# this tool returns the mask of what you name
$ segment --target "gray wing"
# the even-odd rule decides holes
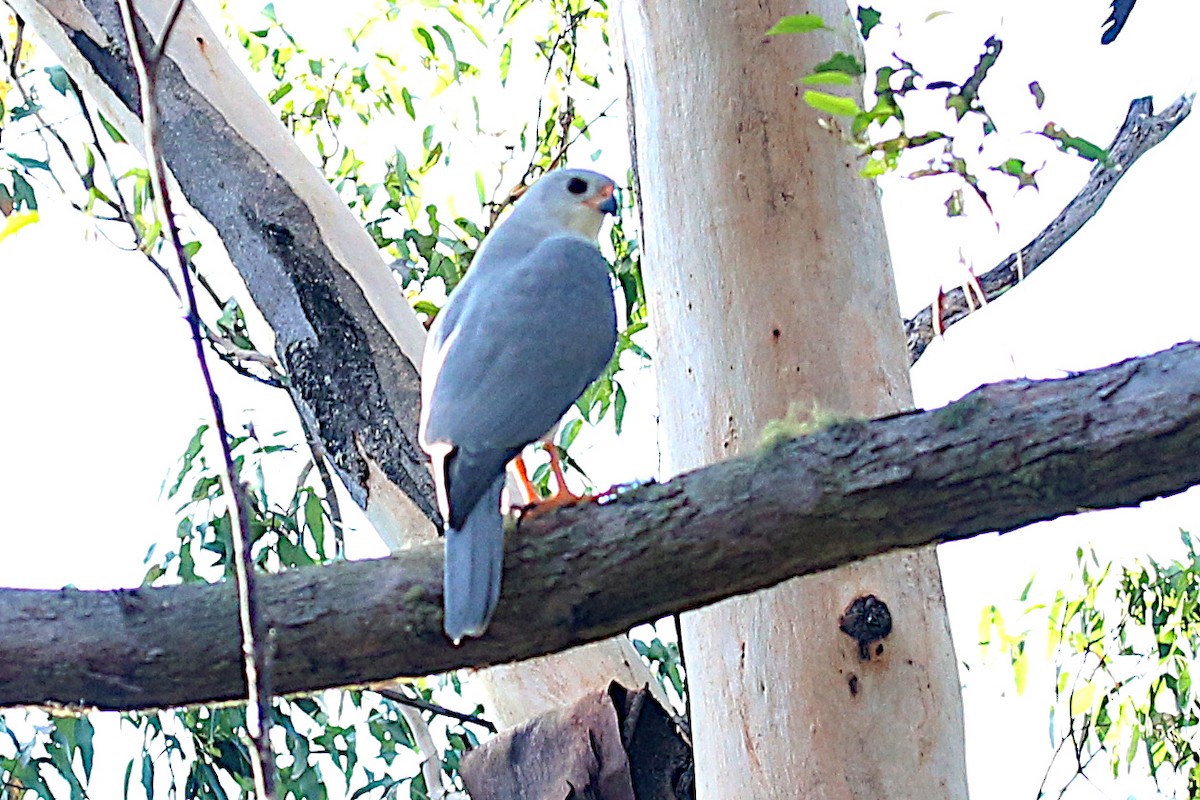
[[[431,334],[432,358],[426,360],[436,369],[426,402],[422,442],[446,442],[454,447],[443,477],[452,524],[473,507],[507,463],[527,444],[541,438],[556,425],[570,406],[607,366],[616,344],[616,314],[607,265],[595,246],[579,237],[548,238],[518,263],[478,265],[479,273],[467,277],[447,305]]]

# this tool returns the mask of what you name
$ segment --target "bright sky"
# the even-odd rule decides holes
[[[47,200],[41,222],[0,243],[0,295],[8,300],[0,322],[0,380],[7,389],[0,424],[0,500],[6,510],[0,586],[108,588],[140,583],[147,548],[174,531],[174,509],[159,497],[160,485],[208,410],[181,314],[165,286],[142,258],[93,240],[80,217]],[[1200,338],[1200,261],[1196,249],[1196,186],[1200,184],[1200,123],[1193,118],[1135,166],[1093,222],[1023,286],[934,344],[913,372],[918,406],[936,407],[983,383],[1021,376],[1054,377]],[[903,8],[909,23],[901,55],[920,55],[926,76],[962,78],[972,69],[984,38],[998,31],[1006,46],[984,98],[1003,132],[1039,129],[1047,116],[1076,134],[1106,145],[1133,98],[1153,93],[1160,108],[1198,85],[1198,60],[1183,0],[1142,0],[1117,44],[1101,48],[1098,36],[1108,3],[1053,3],[1015,0],[977,11],[978,2],[876,3],[886,16]],[[977,645],[980,609],[991,602],[1008,609],[1035,569],[1038,591],[1050,594],[1073,565],[1075,548],[1092,542],[1105,557],[1175,554],[1178,527],[1200,529],[1200,498],[1194,492],[1134,510],[1088,514],[1043,524],[1004,537],[986,536],[940,549],[958,658],[973,667],[965,674],[970,784],[975,800],[1034,796],[1050,753],[1046,714],[1054,675],[1044,670],[1032,676],[1026,696],[1015,699],[1007,662],[983,665]],[[1015,194],[996,181],[991,194],[1002,228],[982,215],[955,221],[939,216],[948,185],[888,179],[883,194],[904,313],[909,314],[932,300],[939,281],[957,284],[959,253],[981,273],[1033,236],[1084,183],[1088,166],[1058,159],[1041,179],[1041,191]],[[239,422],[253,417],[260,430],[296,429],[287,398],[237,378],[219,365],[216,370],[227,408]],[[629,441],[654,442],[652,408],[631,402],[631,436],[619,447],[598,438],[585,457],[599,481],[628,479],[615,452],[627,453]],[[352,558],[383,552],[368,532],[351,538]],[[1039,137],[1017,136],[1034,167],[1048,156]],[[1045,116],[1036,113],[1024,87],[1036,78],[1047,94]],[[1145,795],[1145,788],[1121,784],[1108,796]],[[954,12],[924,25],[924,8]],[[1098,796],[1082,787],[1068,797]]]

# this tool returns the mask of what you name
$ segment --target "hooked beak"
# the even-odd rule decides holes
[[[613,185],[606,185],[598,192],[596,196],[584,202],[601,213],[611,214],[615,215],[618,210],[618,206]]]

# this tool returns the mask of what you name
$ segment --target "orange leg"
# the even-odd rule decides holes
[[[552,444],[544,444],[545,448],[550,457],[550,467],[555,478],[556,488],[553,494],[546,498],[535,499],[532,504],[522,510],[522,517],[531,518],[546,512],[562,506],[582,501],[589,501],[593,499],[589,496],[578,496],[569,490],[562,463],[557,447]],[[520,476],[521,465],[518,465],[518,475]]]
[[[514,460],[514,465],[518,480],[519,488],[522,496],[521,503],[524,506],[534,505],[539,501],[540,497],[537,489],[532,483],[528,474],[528,470],[522,455],[518,455]]]
[[[580,499],[580,497],[572,493],[568,487],[567,481],[557,446],[548,443],[543,446],[550,458],[550,467],[554,475],[557,489],[549,499],[560,503]]]

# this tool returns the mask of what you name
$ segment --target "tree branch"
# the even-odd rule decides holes
[[[892,549],[960,539],[1096,508],[1130,506],[1200,484],[1200,343],[1187,343],[1158,354],[1054,381],[1014,381],[983,387],[945,409],[842,424],[806,437],[767,444],[759,452],[626,492],[607,504],[568,507],[528,521],[508,537],[504,594],[487,636],[455,649],[441,633],[441,544],[420,545],[389,559],[344,563],[262,577],[259,585],[263,618],[278,632],[273,670],[276,692],[289,693],[527,658],[624,632],[634,625]],[[243,697],[233,587],[222,584],[110,591],[0,590],[0,705],[59,703],[130,709]]]
[[[231,536],[240,637],[247,690],[246,727],[251,746],[248,751],[256,793],[263,800],[275,799],[275,761],[270,745],[271,705],[269,649],[258,608],[256,585],[257,578],[250,552],[251,535],[246,514],[245,488],[239,479],[229,440],[222,403],[216,390],[207,361],[199,311],[189,261],[177,227],[160,147],[161,134],[157,85],[159,58],[166,46],[182,5],[181,0],[176,0],[159,39],[148,58],[138,31],[139,20],[131,0],[118,0],[125,36],[126,50],[136,72],[143,118],[146,158],[158,211],[174,251],[186,297],[186,317],[193,341],[195,353],[207,392],[224,468]]]
[[[1110,166],[1098,162],[1084,187],[1059,215],[1030,243],[981,276],[979,281],[987,300],[991,301],[1016,285],[1043,263],[1085,225],[1098,211],[1121,178],[1138,158],[1164,140],[1190,114],[1194,97],[1180,97],[1160,114],[1154,115],[1152,97],[1140,98],[1132,102],[1124,122],[1108,149]],[[918,360],[935,337],[933,321],[934,310],[931,304],[904,322],[911,365]],[[976,307],[970,304],[963,288],[954,288],[941,299],[941,326],[943,330],[967,317]]]
[[[255,92],[192,3],[139,2],[139,10],[149,29],[164,29],[174,17],[172,44],[157,60],[162,156],[187,202],[216,229],[221,241],[208,243],[226,250],[276,337],[276,349],[298,411],[319,434],[332,464],[356,501],[377,524],[382,513],[402,520],[381,526],[393,538],[421,531],[433,536],[437,511],[427,460],[416,441],[420,380],[414,363],[420,356],[425,334],[366,230],[307,160],[270,109]],[[116,6],[37,0],[12,0],[13,7],[56,55],[100,110],[137,146],[142,138],[139,90]]]

